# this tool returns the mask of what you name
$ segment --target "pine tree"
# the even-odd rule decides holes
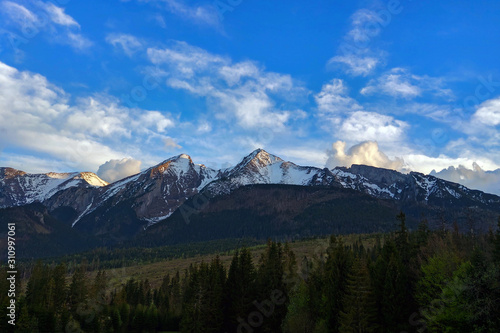
[[[266,251],[262,254],[259,265],[257,279],[257,283],[258,297],[255,304],[267,304],[268,310],[264,312],[265,320],[260,328],[256,329],[256,332],[281,332],[281,325],[286,314],[287,300],[287,290],[284,281],[284,259],[282,245],[268,240]],[[280,298],[279,304],[274,303],[272,299]],[[280,302],[285,299],[284,303]]]
[[[61,263],[54,268],[52,275],[54,280],[54,284],[56,292],[54,294],[54,299],[53,301],[55,309],[60,313],[65,306],[67,295],[66,273],[67,271],[65,264]]]
[[[224,330],[228,332],[236,332],[239,323],[238,318],[246,319],[253,306],[252,302],[258,297],[255,292],[256,286],[256,271],[252,259],[250,250],[244,248],[234,254],[229,270],[228,275],[224,289]]]
[[[282,325],[283,332],[288,333],[312,333],[315,325],[312,315],[309,310],[310,303],[308,285],[303,281],[296,284],[290,295],[290,301],[288,306],[287,313]]]
[[[28,310],[28,306],[24,302],[20,302],[18,311],[20,311],[19,317],[16,323],[16,328],[17,332],[38,332],[38,321],[36,317],[32,316],[29,315]],[[7,330],[6,330],[2,332],[7,332]]]
[[[495,237],[494,242],[494,250],[493,255],[494,261],[500,268],[500,215],[498,218],[497,228]]]
[[[286,285],[287,289],[287,295],[289,290],[291,290],[299,280],[297,272],[297,262],[296,257],[294,253],[290,248],[288,241],[284,246],[283,254],[284,260],[284,281]]]
[[[73,313],[76,313],[79,305],[84,303],[87,297],[86,274],[86,269],[84,265],[78,267],[74,273],[73,272],[72,281],[70,285],[69,292],[70,309],[71,309]]]
[[[197,268],[192,269],[188,286],[185,293],[182,319],[181,322],[181,332],[204,332],[217,333],[221,331],[223,323],[223,290],[225,282],[226,272],[218,256],[210,263],[210,265],[203,263]]]
[[[360,333],[374,332],[375,328],[376,309],[372,291],[369,273],[365,260],[357,259],[353,265],[353,269],[349,277],[347,289],[347,293],[344,299],[343,306],[343,310],[340,315],[340,327],[339,332]]]
[[[423,219],[419,224],[417,232],[417,243],[419,247],[424,245],[427,243],[430,233],[429,225],[427,219]]]
[[[395,241],[397,249],[401,258],[405,264],[408,264],[410,257],[411,252],[410,247],[409,238],[409,234],[408,230],[406,226],[406,218],[405,214],[401,211],[397,216],[397,218],[400,222],[399,229],[396,235]]]
[[[349,278],[352,266],[352,260],[351,256],[352,252],[346,249],[342,240],[332,236],[330,240],[330,244],[327,250],[328,256],[325,266],[325,285],[324,296],[326,299],[325,305],[325,310],[328,327],[330,332],[339,332],[340,324],[340,314],[343,309],[342,304],[347,291],[348,278]]]

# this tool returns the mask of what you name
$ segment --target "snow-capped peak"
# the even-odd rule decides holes
[[[270,154],[261,148],[257,149],[247,156],[243,158],[241,162],[236,165],[233,169],[235,170],[239,170],[245,167],[250,166],[256,168],[260,168],[280,162],[284,162],[282,159],[274,155]]]
[[[80,178],[84,180],[89,184],[96,187],[101,187],[109,185],[109,183],[103,180],[98,176],[94,173],[90,172],[81,172],[79,175]]]
[[[48,199],[58,192],[64,190],[74,187],[102,187],[109,184],[93,173],[89,172],[60,173],[32,174],[10,168],[1,168],[0,173],[0,207],[17,206],[27,204],[34,202],[42,202]]]
[[[26,172],[19,170],[7,167],[0,167],[0,179],[5,179],[12,178],[17,176],[21,176],[26,174]]]

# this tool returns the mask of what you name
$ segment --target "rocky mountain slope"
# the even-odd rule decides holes
[[[31,174],[18,170],[10,168],[0,168],[0,208],[19,206],[36,202],[43,202],[49,199],[57,193],[70,188],[97,188],[110,185],[101,179],[96,174],[90,172]]]
[[[17,207],[33,203],[41,203],[48,212],[67,225],[83,232],[116,241],[124,241],[157,223],[168,224],[172,215],[181,208],[192,211],[205,211],[205,203],[226,201],[221,211],[227,211],[231,196],[241,188],[263,185],[293,186],[330,189],[345,196],[353,191],[378,200],[376,204],[408,209],[415,214],[423,211],[452,210],[461,211],[465,209],[476,210],[484,215],[500,213],[500,197],[474,190],[431,176],[413,172],[405,174],[390,170],[360,165],[330,169],[300,166],[258,149],[242,159],[240,163],[230,168],[219,170],[210,169],[201,164],[195,164],[188,155],[181,154],[128,178],[108,184],[92,173],[42,174],[31,174],[8,168],[0,168],[0,208]],[[272,200],[274,206],[283,205],[284,195],[282,199]],[[320,204],[320,191],[314,204]],[[308,208],[301,205],[303,211]]]

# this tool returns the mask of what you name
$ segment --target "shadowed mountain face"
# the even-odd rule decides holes
[[[137,235],[143,244],[147,234],[152,243],[170,243],[226,237],[261,237],[298,235],[303,236],[336,232],[365,232],[392,229],[394,216],[400,208],[406,210],[415,223],[424,213],[433,223],[445,219],[465,225],[465,216],[474,217],[478,230],[485,230],[494,223],[496,214],[500,213],[500,197],[469,189],[461,185],[418,173],[403,174],[396,171],[360,165],[327,169],[299,166],[259,149],[242,159],[240,163],[231,168],[214,170],[193,162],[189,156],[184,154],[173,157],[136,175],[108,184],[92,173],[42,174],[31,174],[8,168],[0,168],[0,207],[22,207],[27,204],[41,203],[48,214],[69,229],[97,238],[105,244],[128,241]],[[192,216],[192,222],[186,223],[186,215]]]

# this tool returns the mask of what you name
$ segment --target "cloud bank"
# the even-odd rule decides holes
[[[344,166],[349,167],[353,164],[362,164],[377,167],[397,170],[400,171],[403,167],[403,160],[399,158],[390,159],[386,154],[379,150],[378,142],[372,141],[365,141],[353,146],[346,152],[346,142],[338,141],[333,144],[333,150],[329,152],[329,156],[326,165],[327,168],[331,169],[337,166]]]
[[[452,166],[437,172],[434,169],[430,174],[443,179],[462,184],[467,187],[474,189],[478,189],[490,193],[500,195],[500,169],[492,171],[484,171],[478,164],[474,162],[471,170],[461,164],[456,168]]]

